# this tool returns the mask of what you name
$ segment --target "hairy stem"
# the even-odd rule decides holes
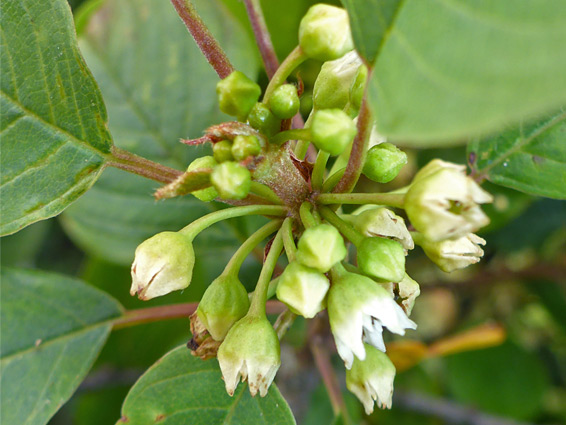
[[[266,304],[269,285],[271,278],[279,257],[283,248],[282,232],[280,230],[277,234],[272,243],[268,254],[263,265],[253,296],[248,314],[258,316],[265,316],[266,312]]]
[[[299,213],[300,217],[302,223],[305,228],[309,228],[317,225],[318,223],[317,219],[313,215],[311,211],[312,207],[312,203],[306,201],[301,204],[299,209]]]
[[[268,103],[271,96],[276,88],[284,83],[287,78],[295,68],[308,58],[307,57],[298,45],[287,57],[276,71],[269,83],[264,94],[263,103]]]
[[[314,190],[321,190],[323,183],[325,173],[326,169],[326,165],[330,156],[330,154],[322,150],[321,149],[318,153],[316,161],[313,170],[311,180],[311,185]]]
[[[181,233],[185,235],[192,240],[201,232],[210,226],[220,221],[232,218],[250,215],[282,216],[286,215],[287,210],[283,206],[266,205],[251,205],[249,206],[242,206],[224,209],[210,213],[198,219],[179,231]]]
[[[289,130],[283,131],[270,138],[270,142],[276,145],[280,145],[289,140],[302,140],[311,141],[312,137],[310,129],[293,129]]]
[[[279,196],[268,186],[258,182],[252,181],[251,183],[250,192],[260,196],[265,199],[272,202],[274,204],[282,206],[283,202]]]
[[[107,163],[107,165],[117,168],[166,184],[170,183],[183,174],[182,172],[139,156],[125,150],[113,147],[111,153],[111,158]]]
[[[265,68],[268,78],[271,79],[276,72],[279,66],[279,62],[274,49],[269,32],[267,28],[266,24],[259,0],[245,0],[246,9],[256,40]]]
[[[272,220],[252,234],[246,241],[242,243],[238,249],[234,254],[226,266],[223,273],[224,275],[233,274],[237,275],[243,262],[254,249],[257,245],[280,227],[282,223],[282,220]]]
[[[366,96],[364,96],[358,117],[357,127],[358,131],[353,143],[348,163],[343,176],[333,190],[334,193],[344,193],[351,192],[354,188],[361,174],[366,156],[371,132],[372,122],[371,114]]]
[[[320,208],[320,213],[322,217],[335,227],[341,233],[356,246],[360,244],[365,237],[358,231],[349,223],[344,221],[329,208],[324,206]]]
[[[344,174],[345,170],[345,168],[341,168],[329,176],[324,182],[322,188],[322,192],[329,192],[333,189]]]
[[[173,304],[169,305],[131,310],[126,311],[123,316],[114,321],[113,330],[115,330],[159,321],[177,319],[185,319],[195,312],[199,304],[195,302],[193,303]],[[286,310],[286,306],[282,303],[278,301],[268,301],[266,305],[266,310],[267,314],[279,314]]]
[[[200,49],[209,63],[214,69],[220,78],[223,79],[230,75],[235,70],[227,56],[214,37],[202,20],[190,0],[170,0]]]
[[[290,263],[296,260],[296,253],[297,249],[294,240],[293,232],[292,227],[293,223],[292,222],[292,218],[288,217],[285,220],[282,226],[282,231],[283,243],[287,257]]]
[[[322,193],[316,198],[316,202],[322,204],[352,204],[359,205],[368,204],[383,205],[398,208],[403,208],[405,195],[401,193]]]

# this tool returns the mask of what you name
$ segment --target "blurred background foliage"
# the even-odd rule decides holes
[[[482,263],[448,275],[438,270],[418,248],[408,257],[407,272],[422,285],[412,317],[419,325],[418,330],[389,345],[389,353],[399,366],[392,411],[378,411],[364,419],[369,424],[556,424],[566,423],[566,202],[534,197],[486,182],[485,188],[495,195],[495,203],[485,208],[492,222],[480,235],[487,240],[486,253]],[[39,222],[14,235],[1,239],[2,264],[55,271],[77,276],[112,295],[128,309],[175,303],[198,301],[206,286],[218,275],[238,243],[260,223],[242,219],[210,230],[199,237],[195,275],[188,290],[144,303],[129,295],[129,266],[136,244],[156,231],[179,228],[207,210],[190,197],[155,205],[150,193],[155,186],[113,169],[59,218]],[[111,424],[119,418],[122,401],[135,380],[167,351],[189,340],[189,319],[154,323],[112,332],[95,366],[70,402],[52,419],[51,424]],[[308,331],[306,322],[298,319],[286,336],[282,349],[282,366],[276,382],[290,404],[299,424],[319,425],[343,422],[333,417],[329,399],[304,342]],[[314,0],[263,1],[263,7],[279,59],[284,57],[295,45],[299,20]],[[124,112],[119,115],[120,99],[113,100],[103,70],[87,47],[85,57],[100,85],[111,116],[110,125],[118,146],[131,141],[141,152],[145,143]],[[174,129],[155,127],[178,153],[177,138],[198,135],[209,124],[223,120],[212,102]],[[401,187],[419,167],[435,157],[466,164],[465,145],[448,149],[408,150],[410,161],[394,184]],[[261,83],[267,82],[250,37],[245,46],[226,47],[233,60]],[[68,0],[75,12],[83,10],[84,31],[81,35],[81,46],[107,42],[89,30],[91,15],[103,1]],[[223,0],[222,11],[205,11],[213,15],[219,13],[233,16],[231,25],[243,27],[252,36],[241,1]],[[308,94],[321,64],[307,62],[300,70],[306,90],[303,107],[308,110]],[[208,99],[214,99],[214,76],[203,60],[191,62],[208,89]],[[259,263],[250,258],[242,270],[242,282],[252,285],[259,272]],[[354,422],[362,421],[362,406],[345,390],[344,398]],[[188,46],[192,41],[181,25],[172,34]],[[167,72],[167,67],[161,71],[140,69],[140,82],[155,77],[143,72]],[[192,156],[188,149],[175,159],[186,164]],[[376,189],[375,183],[362,179],[360,189]],[[336,356],[336,371],[343,385],[343,370]],[[118,49],[108,51],[108,60],[117,60]],[[96,227],[108,219],[116,227]],[[190,93],[178,102],[195,102]],[[153,108],[140,98],[141,104],[150,114]],[[129,225],[139,232],[122,234]],[[125,207],[133,212],[122,222]],[[179,79],[192,79],[191,75],[179,75]],[[390,185],[380,185],[379,190],[389,190]],[[121,5],[127,13],[130,1]],[[185,127],[190,134],[178,134]],[[158,159],[170,161],[157,152]],[[135,43],[127,49],[140,49]],[[102,207],[92,213],[95,204]],[[170,7],[165,1],[159,7]]]

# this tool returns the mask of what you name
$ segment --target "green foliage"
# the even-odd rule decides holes
[[[474,141],[468,145],[468,152],[473,172],[478,175],[486,178],[494,183],[509,187],[520,191],[536,195],[559,199],[566,199],[566,144],[563,140],[566,136],[566,112],[560,111],[540,121],[532,123],[522,123],[517,127],[487,139]]]
[[[377,54],[369,90],[371,104],[376,116],[378,132],[394,140],[401,140],[405,145],[420,146],[449,145],[460,143],[469,137],[496,131],[510,122],[515,123],[526,117],[531,118],[560,106],[566,101],[566,50],[561,47],[566,44],[566,3],[560,0],[545,1],[534,8],[530,2],[523,0],[511,0],[503,2],[435,1],[406,0],[400,3],[395,13],[396,2],[386,2],[373,10],[376,16],[383,15],[380,19],[370,19],[367,12],[354,14],[353,30],[357,40],[382,34],[375,22],[392,22],[384,39],[376,42],[384,44],[377,50],[369,50],[363,44],[359,49],[367,55]],[[356,11],[368,8],[365,2],[357,2]]]
[[[1,234],[13,233],[32,223],[58,214],[87,190],[96,180],[109,153],[112,143],[106,126],[107,116],[100,93],[78,50],[71,13],[65,0],[42,2],[31,0],[20,0],[7,3],[2,11],[1,98],[2,119],[0,123],[2,143],[0,194]]]
[[[90,287],[78,280],[55,274],[14,269],[4,269],[1,274],[1,332],[2,336],[1,357],[1,422],[8,424],[26,423],[31,424],[44,424],[72,394],[84,378],[109,334],[113,319],[121,315],[121,306],[114,300],[102,292]]]
[[[174,416],[176,423],[190,423],[195,425],[230,424],[254,424],[277,425],[296,424],[291,411],[275,386],[271,386],[266,397],[251,397],[247,389],[247,385],[241,384],[232,398],[226,394],[217,361],[211,360],[205,362],[192,356],[187,348],[182,346],[168,353],[139,379],[127,396],[122,409],[122,418],[118,423],[132,423],[138,425],[152,424],[159,420],[166,422]]]
[[[223,119],[213,95],[218,78],[198,49],[172,7],[150,0],[128,0],[117,2],[107,2],[101,10],[92,17],[81,38],[81,49],[100,86],[109,111],[109,127],[118,146],[154,160],[183,169],[203,151],[189,148],[178,142],[180,137],[199,137],[204,128]],[[157,204],[150,196],[158,184],[117,170],[107,170],[98,184],[63,216],[65,228],[76,242],[87,251],[110,261],[124,264],[131,263],[136,245],[161,230],[177,230],[210,210],[205,204],[191,197],[180,198]],[[240,27],[221,5],[215,2],[201,1],[195,4],[208,25],[237,67],[248,75],[253,76],[256,62],[250,51],[250,42],[241,32]]]

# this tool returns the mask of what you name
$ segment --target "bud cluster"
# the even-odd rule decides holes
[[[493,198],[465,174],[465,167],[435,159],[418,172],[409,186],[390,193],[333,193],[332,180],[343,171],[336,168],[340,158],[348,156],[358,134],[357,118],[365,91],[368,70],[354,50],[346,10],[322,4],[311,7],[300,24],[298,58],[324,61],[314,85],[313,107],[303,129],[291,129],[291,120],[300,110],[299,88],[285,81],[291,70],[282,69],[283,78],[272,78],[261,101],[261,87],[237,70],[216,85],[220,110],[238,119],[209,128],[205,136],[196,141],[212,143],[212,154],[195,159],[187,168],[186,178],[198,174],[201,180],[187,191],[202,201],[220,200],[232,206],[206,215],[177,232],[161,232],[139,245],[132,268],[132,293],[145,300],[188,287],[195,260],[192,242],[199,232],[220,220],[252,214],[266,215],[271,221],[249,237],[232,257],[225,270],[208,286],[191,321],[194,333],[191,345],[197,356],[218,358],[228,394],[233,395],[240,380],[247,380],[251,394],[265,395],[280,365],[279,329],[275,329],[266,318],[266,300],[273,296],[294,314],[309,319],[327,316],[338,354],[345,364],[347,386],[361,401],[369,414],[375,402],[381,407],[391,407],[395,367],[385,353],[384,329],[399,336],[418,326],[408,317],[420,292],[419,284],[405,272],[406,258],[417,244],[442,271],[450,272],[479,261],[485,241],[473,233],[489,222],[479,206]],[[381,140],[363,152],[363,175],[380,185],[394,181],[409,157],[394,144]],[[254,291],[249,294],[237,275],[244,259],[262,242],[278,232],[267,246],[263,267]],[[300,146],[312,144],[319,155],[314,164],[302,158]],[[272,274],[283,250],[289,261],[278,277]],[[340,204],[367,204],[350,214],[342,214]],[[340,156],[330,172],[326,169],[329,156]]]

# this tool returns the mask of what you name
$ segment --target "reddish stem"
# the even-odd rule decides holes
[[[256,40],[266,71],[268,78],[271,79],[280,65],[274,49],[271,39],[264,17],[259,0],[245,0],[245,4],[248,15]]]
[[[189,0],[171,0],[172,3],[180,17],[183,21],[200,49],[203,53],[207,60],[217,73],[220,78],[224,79],[234,71],[233,67],[222,48],[212,34],[208,29],[198,14],[195,8]]]
[[[359,112],[357,126],[358,132],[353,142],[352,149],[346,169],[341,179],[332,191],[335,193],[347,193],[353,190],[361,174],[364,163],[371,132],[371,112],[369,108],[366,96],[364,96]]]
[[[158,321],[176,319],[187,319],[190,315],[194,313],[199,303],[190,303],[176,304],[154,307],[126,311],[124,315],[116,320],[113,327],[114,330]],[[268,301],[266,307],[267,314],[279,314],[285,310],[286,306],[280,302],[276,301]]]

